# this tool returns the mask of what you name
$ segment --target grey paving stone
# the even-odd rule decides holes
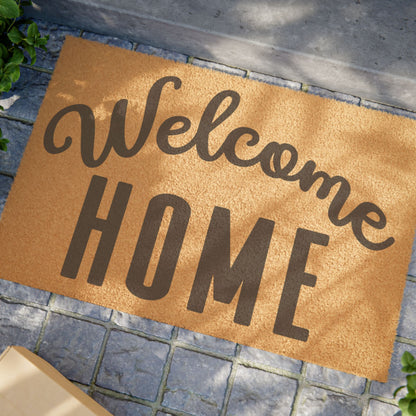
[[[3,173],[15,176],[28,140],[32,130],[32,126],[24,123],[9,120],[4,118],[0,118],[2,133],[3,131],[3,136],[9,139],[8,148],[6,152],[0,150],[0,173]]]
[[[219,415],[224,399],[227,382],[231,369],[231,363],[226,361],[208,356],[204,354],[177,348],[174,354],[162,403],[170,408],[189,413],[196,416],[210,416]]]
[[[121,331],[113,330],[110,335],[105,351],[102,364],[97,379],[97,385],[116,391],[134,396],[142,399],[155,400],[161,380],[163,369],[167,356],[169,350],[169,346],[161,342],[151,341],[136,335],[125,333]]]
[[[178,335],[178,340],[211,351],[221,353],[227,355],[234,355],[236,346],[236,344],[232,342],[225,340],[206,335],[180,328]]]
[[[371,383],[370,392],[373,394],[381,396],[387,398],[393,398],[393,393],[395,389],[402,385],[406,384],[406,374],[401,372],[401,357],[404,352],[408,351],[416,357],[416,347],[402,343],[396,342],[394,346],[391,363],[389,371],[388,382],[386,383],[375,382],[375,381]],[[400,397],[402,393],[398,393],[398,397]]]
[[[288,378],[256,369],[239,366],[237,370],[236,377],[233,385],[227,412],[227,416],[256,416],[260,415],[277,416],[290,416],[297,388],[297,382]]]
[[[137,52],[139,52],[160,57],[178,62],[186,63],[188,58],[186,55],[179,53],[162,49],[161,48],[157,48],[147,45],[140,44],[136,49]]]
[[[26,286],[13,282],[1,279],[0,280],[0,295],[4,295],[10,297],[21,300],[33,302],[43,305],[47,305],[51,294],[48,292]]]
[[[39,355],[48,361],[64,375],[71,380],[86,384],[90,383],[98,356],[103,340],[106,331],[104,327],[94,324],[69,317],[54,313],[52,313],[49,318],[43,338],[40,346]]]
[[[101,35],[90,32],[83,32],[82,37],[83,38],[88,40],[95,41],[113,46],[114,46],[126,49],[131,50],[133,46],[133,43],[119,38],[109,36]]]
[[[411,258],[408,271],[408,274],[412,276],[416,277],[416,235],[413,241]]]
[[[141,331],[147,334],[156,336],[167,339],[170,339],[173,327],[169,325],[137,316],[118,311],[113,311],[113,315],[112,320],[118,325],[130,329]]]
[[[315,381],[326,384],[330,386],[337,387],[341,388],[347,392],[355,393],[360,394],[364,392],[366,383],[366,379],[361,377],[335,370],[318,366],[313,364],[307,364],[306,378],[310,380]]]
[[[290,88],[296,90],[300,90],[301,86],[301,83],[287,80],[280,78],[264,74],[254,72],[250,72],[249,79],[255,80],[266,83],[279,86]]]
[[[402,306],[398,328],[396,333],[400,336],[416,340],[416,282],[407,281],[402,302]]]
[[[240,358],[253,362],[260,364],[267,365],[273,367],[278,368],[297,373],[300,373],[302,365],[302,362],[297,360],[279,355],[269,352],[261,350],[246,346],[242,346]]]
[[[233,75],[236,75],[241,77],[245,77],[247,72],[241,69],[240,69],[227,66],[213,62],[200,59],[196,58],[194,58],[192,63],[195,65],[200,67],[223,72]]]
[[[0,219],[9,193],[13,182],[13,178],[3,175],[0,174]],[[2,153],[1,151],[0,154]]]
[[[44,320],[46,316],[46,312],[42,310],[20,304],[10,303],[0,299],[0,352],[1,354],[8,345],[20,345],[32,350],[35,348],[42,326]]]
[[[397,406],[395,406],[375,400],[370,400],[368,409],[367,416],[397,416],[401,415],[401,414]]]
[[[362,99],[360,105],[364,107],[381,111],[387,112],[393,114],[410,118],[415,119],[416,119],[416,113],[406,110],[395,107],[390,106]]]
[[[311,386],[312,387],[306,387],[302,390],[299,401],[298,406],[297,416],[361,416],[362,410],[359,400],[353,397],[332,392],[331,391]]]
[[[39,20],[35,20],[42,36],[49,34],[49,40],[46,46],[47,50],[46,52],[40,49],[37,50],[37,59],[35,65],[47,69],[53,70],[66,36],[68,35],[76,37],[80,36],[80,30],[64,26],[41,21]]]
[[[152,409],[139,403],[134,402],[115,398],[96,392],[94,392],[92,396],[94,400],[95,400],[100,404],[114,416],[151,416]]]
[[[60,295],[58,295],[55,299],[53,308],[57,308],[76,313],[86,316],[104,321],[108,321],[110,319],[112,310],[104,307],[85,302]]]
[[[19,79],[12,87],[9,92],[1,94],[0,104],[4,109],[4,111],[0,111],[1,114],[5,114],[14,117],[34,122],[37,116],[41,104],[51,77],[51,75],[47,73],[28,68],[21,68],[21,75]]]
[[[340,101],[346,102],[351,104],[358,105],[360,104],[360,99],[361,98],[350,95],[338,92],[331,91],[329,90],[314,86],[308,86],[308,93],[326,98],[334,99]]]

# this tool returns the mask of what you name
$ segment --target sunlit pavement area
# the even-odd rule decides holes
[[[212,416],[218,415],[253,416],[267,415],[286,416],[391,416],[400,414],[392,392],[406,380],[401,372],[400,357],[407,350],[416,355],[416,254],[414,249],[408,275],[388,382],[384,384],[288,358],[208,336],[20,285],[0,279],[0,353],[9,345],[22,345],[44,358],[76,385],[116,416],[144,415],[175,415]],[[24,67],[20,79],[9,93],[1,96],[0,103],[5,110],[0,113],[0,125],[5,137],[10,138],[9,151],[0,153],[0,212],[6,200],[65,37],[71,35],[211,69],[314,94],[416,119],[416,113],[364,100],[357,97],[306,85],[301,82],[290,81],[212,62],[146,45],[38,21],[41,33],[50,35],[47,53],[40,51],[35,67]]]

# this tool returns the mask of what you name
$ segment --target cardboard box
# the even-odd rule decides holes
[[[111,414],[69,381],[48,363],[38,356],[23,347],[17,346],[11,346],[6,349],[0,357],[0,414],[10,416],[111,416]]]

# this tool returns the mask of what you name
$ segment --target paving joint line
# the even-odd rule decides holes
[[[51,294],[51,295],[48,302],[47,308],[47,312],[42,324],[39,334],[37,342],[33,351],[36,354],[38,354],[46,329],[47,326],[50,318],[51,312],[51,307],[53,304],[55,300],[56,296],[55,294]]]
[[[170,344],[170,348],[165,362],[159,387],[156,398],[152,407],[152,411],[151,416],[155,416],[159,409],[162,405],[163,397],[167,383],[168,376],[170,372],[171,365],[176,348],[176,344],[175,342],[177,339],[179,328],[174,326],[169,344]]]
[[[396,336],[396,341],[407,345],[416,346],[416,340],[411,339],[406,337],[398,336]]]
[[[228,410],[229,402],[234,384],[235,379],[237,370],[239,366],[239,361],[238,363],[240,353],[242,348],[240,344],[236,344],[235,353],[232,361],[232,365],[231,369],[230,374],[227,380],[227,385],[224,397],[221,411],[220,416],[225,416]]]
[[[0,295],[0,299],[9,304],[18,304],[30,307],[39,309],[44,311],[48,311],[48,305],[45,305],[30,301],[18,299],[13,297],[1,294]]]
[[[29,125],[33,125],[34,123],[35,122],[27,119],[12,116],[6,113],[0,111],[0,118],[3,118],[12,121],[19,122],[23,124]]]
[[[361,396],[362,408],[362,416],[366,416],[368,412],[369,405],[370,399],[370,394],[371,380],[367,379],[366,378],[366,383],[364,391]]]
[[[305,385],[306,377],[307,363],[303,362],[301,370],[298,381],[298,385],[296,391],[293,401],[290,416],[296,416],[302,392]]]
[[[117,391],[102,387],[98,385],[94,385],[93,391],[88,395],[91,395],[96,392],[107,396],[113,398],[121,400],[123,400],[140,404],[141,404],[151,408],[154,403],[152,401],[133,396],[125,393],[117,392]],[[90,387],[88,386],[82,385],[85,387]]]
[[[14,179],[15,177],[15,175],[11,174],[12,173],[5,171],[1,171],[0,169],[0,175],[8,177]]]
[[[258,363],[254,361],[251,361],[239,358],[238,360],[238,364],[247,368],[252,368],[267,372],[273,374],[288,378],[295,380],[299,380],[300,378],[300,373],[297,373],[293,372],[283,369],[275,367],[270,366],[266,364]]]
[[[92,395],[94,388],[95,387],[98,375],[103,359],[111,331],[111,329],[107,327],[104,336],[100,349],[95,365],[94,369],[89,385],[88,394]]]
[[[34,65],[32,65],[23,63],[19,65],[24,68],[29,69],[39,72],[46,73],[52,75],[54,71],[53,69],[46,68]]]

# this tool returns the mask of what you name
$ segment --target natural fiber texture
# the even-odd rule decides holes
[[[69,37],[63,48],[0,222],[1,278],[53,292],[384,382],[387,377],[416,221],[415,164],[416,156],[415,121],[233,76]],[[322,177],[314,183],[313,168]]]

